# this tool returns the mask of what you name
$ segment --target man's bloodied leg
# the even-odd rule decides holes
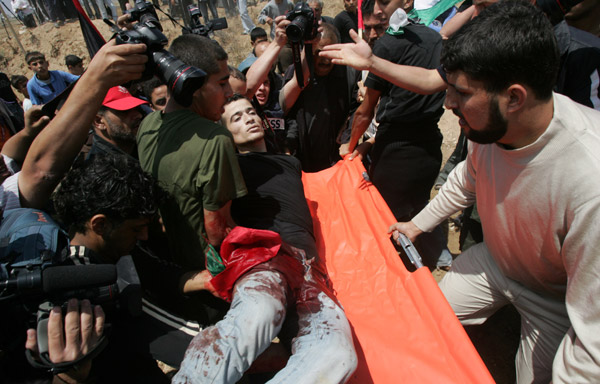
[[[273,271],[249,272],[237,281],[234,289],[232,305],[225,318],[214,326],[205,329],[194,338],[187,350],[179,372],[173,379],[173,383],[201,382],[212,383],[236,383],[256,358],[269,346],[272,340],[279,332],[286,314],[287,294],[286,290],[287,284],[282,275]]]

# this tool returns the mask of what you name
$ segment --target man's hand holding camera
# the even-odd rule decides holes
[[[68,303],[63,325],[62,307],[54,307],[50,313],[48,321],[48,351],[50,360],[54,363],[61,363],[74,361],[87,354],[98,342],[103,333],[105,316],[101,306],[92,306],[88,300],[82,300],[80,304],[76,299],[71,299]],[[73,369],[67,372],[55,375],[55,382],[75,383],[85,381],[90,373],[92,360],[85,360]],[[38,351],[37,330],[29,329],[27,333],[26,349],[32,350],[37,355]]]

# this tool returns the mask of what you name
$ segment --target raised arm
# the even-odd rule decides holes
[[[397,86],[416,93],[423,94],[432,94],[446,89],[446,85],[443,79],[435,69],[427,69],[419,67],[395,64],[386,60],[373,55],[372,51],[368,44],[363,40],[359,38],[355,31],[351,30],[350,35],[356,43],[341,44],[337,44],[326,46],[320,53],[321,56],[331,58],[334,64],[347,65],[359,70],[366,70],[388,81]]]
[[[293,77],[285,84],[280,93],[279,101],[282,109],[285,115],[291,109],[298,99],[302,91],[298,84],[296,73],[295,70]],[[306,47],[302,50],[301,59],[302,64],[304,81],[305,86],[310,79],[308,66],[306,62],[305,51]]]
[[[285,32],[285,28],[290,22],[284,16],[280,16],[275,19],[276,25],[275,38],[260,57],[256,60],[248,70],[246,77],[247,80],[246,95],[250,100],[254,95],[260,86],[266,79],[270,70],[277,59],[280,52],[287,42],[287,36]]]
[[[453,17],[444,25],[440,31],[440,33],[443,39],[447,39],[451,37],[455,33],[465,24],[474,17],[476,9],[474,4],[463,11],[458,13]]]
[[[19,179],[19,189],[22,207],[43,208],[50,195],[69,168],[87,138],[89,129],[98,110],[109,88],[141,77],[147,58],[144,54],[146,47],[142,44],[134,44],[115,45],[115,41],[110,41],[98,51],[87,70],[79,80],[59,112],[33,142],[25,159]]]
[[[33,141],[39,133],[49,122],[50,118],[42,114],[41,106],[34,106],[25,112],[25,128],[13,136],[6,142],[2,148],[2,154],[12,159],[21,166],[22,166],[27,153]]]

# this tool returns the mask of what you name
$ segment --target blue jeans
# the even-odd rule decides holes
[[[232,305],[225,318],[214,326],[205,329],[194,338],[187,350],[179,372],[173,379],[172,383],[236,383],[256,358],[269,346],[273,338],[277,336],[284,323],[289,302],[294,300],[284,276],[276,271],[266,270],[250,271],[235,283]],[[308,300],[297,301],[296,306],[298,331],[292,341],[292,354],[287,364],[269,383],[345,383],[356,368],[357,360],[349,324],[342,309],[323,292],[319,291]],[[310,279],[310,271],[304,275]]]
[[[248,13],[247,6],[247,0],[238,0],[238,7],[242,24],[244,31],[245,32],[249,34],[255,27],[255,25],[252,20]]]

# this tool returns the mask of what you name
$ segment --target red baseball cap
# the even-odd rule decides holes
[[[147,101],[137,98],[133,97],[128,91],[125,87],[119,86],[115,86],[117,87],[110,88],[102,104],[104,106],[116,110],[123,111],[135,108],[143,104],[147,104]]]

